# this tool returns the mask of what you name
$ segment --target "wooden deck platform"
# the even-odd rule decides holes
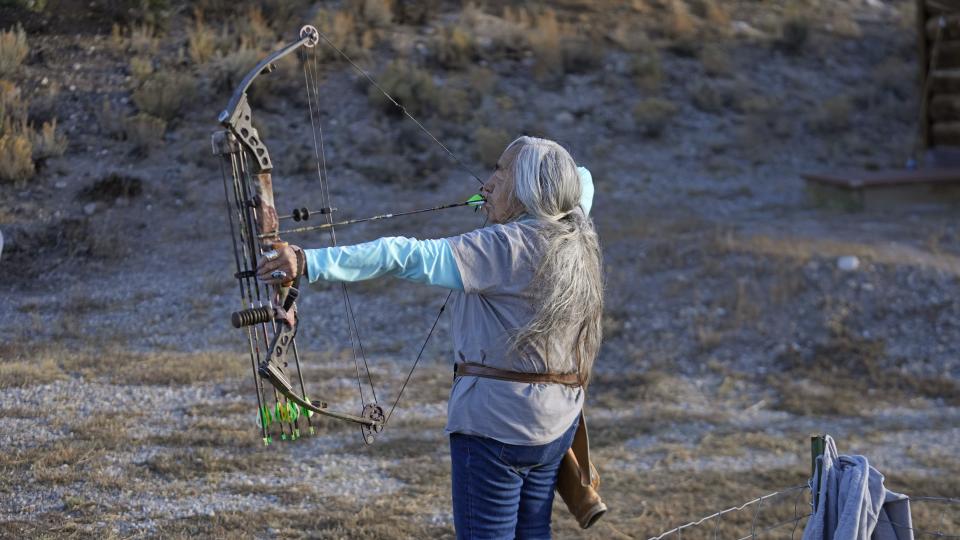
[[[846,171],[800,174],[807,183],[808,191],[816,204],[854,210],[869,207],[894,207],[910,203],[937,203],[960,204],[960,167],[908,170]]]

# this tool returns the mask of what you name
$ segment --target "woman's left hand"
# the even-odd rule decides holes
[[[300,270],[296,253],[300,248],[296,246],[283,244],[276,244],[273,250],[264,253],[258,265],[257,272],[257,276],[259,280],[265,283],[277,285],[291,281],[297,277]]]

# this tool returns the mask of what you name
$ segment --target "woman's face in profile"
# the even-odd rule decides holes
[[[483,207],[491,223],[504,223],[522,213],[522,208],[514,195],[514,162],[518,149],[506,149],[498,160],[494,170],[490,177],[484,184],[481,191],[486,201]]]

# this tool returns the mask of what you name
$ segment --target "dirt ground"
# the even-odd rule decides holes
[[[220,169],[208,143],[218,114],[243,71],[303,23],[347,16],[360,38],[342,38],[377,80],[392,80],[387,64],[399,57],[413,65],[389,86],[455,154],[483,178],[504,139],[527,132],[560,140],[593,174],[597,190],[592,213],[604,246],[607,286],[605,338],[587,401],[591,440],[610,514],[584,533],[557,501],[553,524],[557,537],[644,538],[775,491],[782,493],[682,532],[682,538],[799,537],[811,506],[804,486],[810,474],[809,436],[828,432],[844,454],[865,454],[892,490],[912,495],[916,530],[960,535],[960,504],[920,497],[960,498],[960,228],[955,200],[930,195],[852,210],[812,203],[800,172],[901,167],[916,152],[919,97],[912,2],[567,1],[548,3],[555,13],[506,11],[510,3],[430,3],[426,20],[395,10],[384,20],[374,2],[260,2],[260,16],[211,0],[200,3],[204,17],[174,1],[155,10],[58,1],[31,11],[22,1],[0,9],[0,30],[22,22],[31,50],[10,80],[19,87],[34,122],[53,117],[69,142],[63,155],[42,160],[30,179],[0,183],[0,227],[6,242],[0,261],[0,537],[181,537],[452,538],[448,449],[443,430],[451,374],[448,323],[443,317],[386,431],[368,447],[353,426],[314,417],[315,436],[262,445],[245,338],[228,323],[238,302]],[[387,114],[352,67],[323,55],[321,119],[333,199],[344,219],[464,200],[478,185],[407,120]],[[399,281],[377,281],[351,287],[353,305],[381,402],[392,404],[446,293]],[[254,89],[254,115],[274,159],[279,210],[315,205],[320,197],[302,83],[286,65],[275,82]],[[302,293],[300,345],[309,391],[352,413],[360,410],[345,317],[336,288],[317,284]],[[337,229],[340,244],[390,235],[445,237],[481,226],[480,215],[459,209]],[[136,132],[138,115],[149,108],[145,91],[164,70],[196,84],[157,134]],[[199,36],[210,34],[222,48],[204,58]],[[326,245],[325,235],[296,238],[306,248]],[[556,23],[558,48],[543,41]],[[411,91],[398,81],[427,76]],[[465,32],[473,48],[464,53],[457,32]]]

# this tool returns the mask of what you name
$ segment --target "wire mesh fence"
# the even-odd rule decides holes
[[[760,539],[800,539],[807,520],[811,517],[810,488],[805,484],[777,490],[739,505],[730,507],[678,526],[651,537],[647,540],[684,539],[712,540],[727,539],[747,540]],[[915,538],[960,539],[960,498],[925,496],[911,496],[910,500],[912,516],[912,527],[907,524],[893,522],[883,517],[879,520],[904,529],[912,530]]]

